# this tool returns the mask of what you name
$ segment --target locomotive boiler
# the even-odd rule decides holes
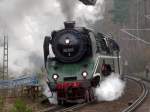
[[[93,91],[93,89],[100,85],[100,83],[104,78],[108,76],[113,72],[119,73],[120,71],[120,66],[119,47],[117,43],[111,38],[101,33],[96,33],[91,30],[84,27],[76,27],[75,22],[71,21],[68,21],[64,23],[65,28],[60,30],[54,31],[51,34],[51,36],[46,36],[44,42],[43,47],[44,53],[45,67],[47,71],[48,75],[48,84],[51,91],[57,93],[57,99],[59,104],[63,104],[67,102],[72,103],[78,103],[87,102],[91,101],[95,99]]]

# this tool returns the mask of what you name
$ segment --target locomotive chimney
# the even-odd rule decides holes
[[[73,29],[75,26],[75,21],[65,21],[64,23],[65,29]]]

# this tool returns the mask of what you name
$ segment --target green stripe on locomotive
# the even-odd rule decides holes
[[[89,79],[93,76],[95,61],[93,58],[85,58],[85,59],[79,62],[70,64],[64,64],[54,60],[49,60],[47,64],[48,77],[50,81],[51,82],[55,82],[53,78],[52,77],[53,74],[58,74],[59,76],[58,80],[57,81],[57,82],[72,81],[74,80],[64,80],[64,78],[74,77],[78,78],[75,80],[82,80],[84,79],[82,75],[82,72],[86,71],[88,74],[87,78],[85,79]]]

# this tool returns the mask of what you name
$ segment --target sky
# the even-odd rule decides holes
[[[94,23],[95,21],[99,19],[103,19],[104,7],[104,0],[98,0],[96,6],[88,6],[88,7],[76,0],[0,0],[0,64],[2,64],[3,52],[2,46],[3,42],[3,35],[8,35],[9,39],[9,69],[14,76],[16,76],[21,75],[22,71],[27,70],[33,71],[34,68],[37,68],[42,66],[44,61],[43,60],[43,41],[45,36],[51,34],[51,31],[63,28],[63,22],[67,20],[74,20],[76,21],[78,26],[86,26],[86,22],[89,21]],[[67,7],[67,9],[70,9],[69,12],[65,9],[63,8]]]

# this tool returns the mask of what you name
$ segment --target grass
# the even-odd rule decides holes
[[[19,99],[17,99],[14,104],[13,107],[10,112],[33,112],[27,105],[23,100]]]

